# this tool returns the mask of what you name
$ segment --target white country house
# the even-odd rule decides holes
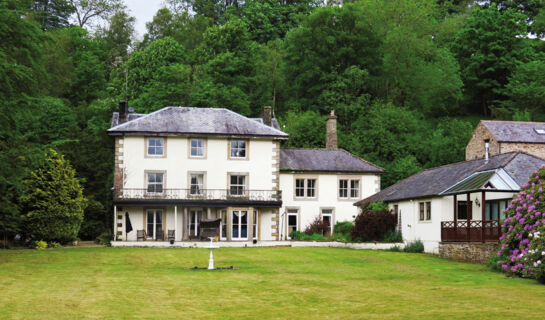
[[[468,244],[487,243],[496,244],[501,234],[501,222],[506,215],[502,212],[509,204],[514,195],[527,183],[531,174],[545,164],[545,123],[502,121],[481,121],[466,148],[466,161],[424,170],[397,183],[363,200],[356,202],[356,206],[364,206],[370,202],[383,201],[398,215],[398,220],[404,241],[409,242],[419,240],[423,242],[427,253],[441,253],[441,246],[446,245],[468,248]],[[495,250],[495,245],[490,245],[491,250]]]
[[[127,102],[121,101],[119,112],[114,113],[108,134],[115,139],[114,194],[114,219],[115,241],[169,241],[173,242],[203,240],[208,236],[215,235],[222,241],[262,241],[285,240],[291,230],[303,230],[309,222],[318,216],[332,225],[337,221],[352,220],[359,210],[351,204],[379,191],[382,169],[336,147],[336,121],[333,115],[328,118],[328,149],[281,149],[281,143],[288,139],[288,135],[280,130],[270,108],[265,106],[262,118],[248,118],[226,109],[178,107],[167,107],[148,114],[136,114],[130,111]]]

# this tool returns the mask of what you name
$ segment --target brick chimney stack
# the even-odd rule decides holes
[[[331,110],[331,112],[326,121],[326,148],[329,149],[336,149],[338,148],[337,137],[337,116],[335,116],[334,111],[335,110]]]
[[[265,106],[263,109],[263,115],[262,120],[263,118],[263,123],[268,126],[272,126],[272,107],[270,106]]]

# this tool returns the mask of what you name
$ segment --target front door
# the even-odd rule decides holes
[[[248,240],[247,234],[248,228],[248,210],[232,210],[232,240]]]

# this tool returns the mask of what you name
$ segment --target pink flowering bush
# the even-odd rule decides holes
[[[512,202],[506,209],[506,218],[503,224],[503,234],[500,239],[500,248],[497,253],[498,257],[498,264],[504,272],[522,277],[535,278],[542,282],[545,282],[545,202],[544,198],[545,194],[545,166],[542,166],[539,170],[534,172],[530,177],[528,184],[523,186],[521,192],[514,197]]]

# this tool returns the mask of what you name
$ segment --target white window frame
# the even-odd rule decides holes
[[[229,191],[229,196],[234,197],[242,197],[246,196],[247,190],[247,174],[239,174],[233,173],[228,175],[229,181],[229,186],[228,193]],[[239,181],[235,184],[232,183],[232,178],[234,177],[242,177],[243,179],[243,183],[241,184],[238,183]],[[232,190],[233,187],[237,188],[237,190],[242,187],[242,192],[241,194],[237,193],[233,195]]]
[[[418,221],[421,222],[431,222],[432,208],[432,202],[430,201],[422,201],[418,203]]]
[[[231,236],[232,240],[236,241],[243,240],[248,240],[249,223],[248,223],[250,211],[248,210],[232,210],[231,213],[231,227],[232,225],[231,232]],[[246,212],[246,237],[242,237],[241,235],[242,231],[242,226],[243,226],[241,217],[239,214],[238,218],[238,222],[237,226],[238,230],[238,236],[237,238],[233,237],[233,231],[235,227],[233,216],[235,215],[235,212],[240,212],[238,213]]]
[[[257,240],[258,238],[258,226],[259,214],[258,210],[253,210],[253,220],[252,224],[253,236],[253,240]]]
[[[189,139],[189,147],[190,151],[189,153],[191,158],[205,158],[206,156],[206,143],[205,139],[204,139],[193,138]],[[197,145],[192,145],[195,141]],[[195,155],[194,153],[195,150]]]
[[[314,200],[318,198],[318,177],[296,177],[294,180],[294,199],[299,200],[305,199],[310,200]],[[303,186],[298,186],[298,181],[303,181]],[[303,196],[298,195],[298,191],[301,191],[303,194]],[[310,194],[312,190],[313,195],[311,197]],[[313,181],[312,187],[310,181]]]
[[[360,199],[361,191],[361,180],[362,179],[358,178],[343,177],[338,179],[338,199],[345,200]],[[356,182],[357,186],[353,186]]]
[[[191,196],[201,196],[203,195],[204,185],[204,181],[205,177],[204,173],[189,173],[189,180],[190,186],[189,191]],[[194,176],[197,180],[197,182],[198,183],[194,184],[193,181]],[[192,192],[194,191],[194,185],[195,186],[197,191],[196,193]],[[198,179],[200,176],[201,180],[199,184]]]
[[[164,157],[165,153],[165,139],[162,137],[149,137],[147,138],[146,149],[146,155],[149,157]],[[160,155],[159,153],[155,153],[151,154],[149,150],[153,148],[156,152],[159,148],[161,151]],[[161,145],[159,146],[156,141],[161,141]],[[153,145],[152,145],[151,141],[154,141]]]
[[[227,223],[227,215],[228,211],[224,209],[220,210],[220,240],[227,240],[227,230],[228,232]],[[223,227],[226,227],[225,234],[223,231]]]
[[[146,194],[153,195],[160,195],[164,193],[165,189],[165,181],[166,173],[164,172],[147,171],[146,174]],[[161,188],[160,192],[153,191],[149,191],[150,189],[150,185],[159,186],[160,184]],[[160,183],[156,181],[150,181],[150,175],[156,175],[154,179],[152,180],[157,180],[157,175],[161,175],[161,181]],[[154,190],[158,189],[154,186]]]
[[[246,140],[241,139],[239,140],[230,140],[229,143],[229,158],[234,159],[247,159],[248,155],[248,141]],[[244,151],[244,156],[239,156],[238,153],[242,151]],[[241,147],[239,143],[244,143],[243,147]],[[236,146],[233,145],[236,144]]]

